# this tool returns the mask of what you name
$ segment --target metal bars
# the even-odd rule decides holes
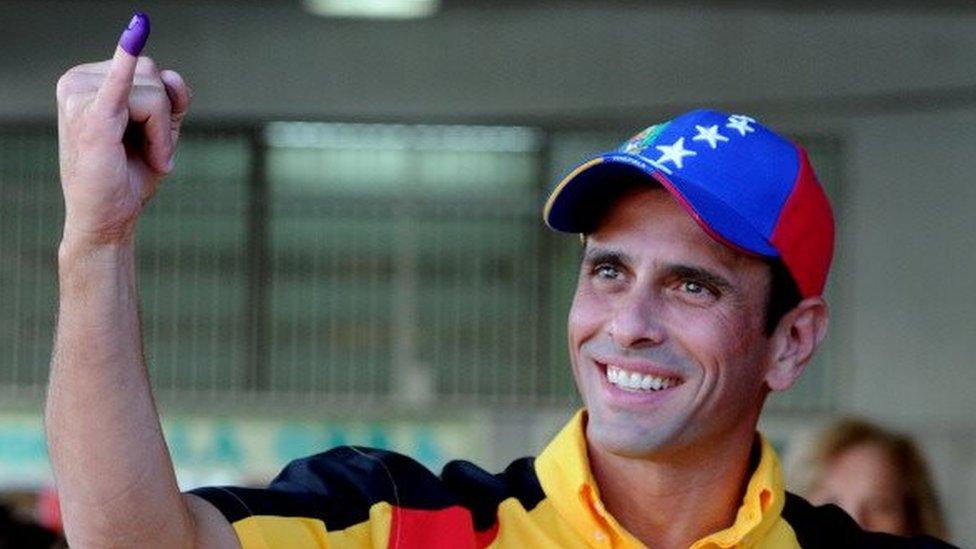
[[[566,352],[565,322],[578,269],[579,241],[548,232],[538,216],[548,183],[592,152],[612,148],[619,133],[551,132],[515,127],[277,123],[266,126],[218,127],[186,135],[178,167],[144,215],[139,232],[138,264],[147,357],[155,386],[165,394],[188,397],[206,408],[246,399],[329,407],[390,406],[396,409],[428,410],[444,404],[567,405],[577,401]],[[56,137],[50,127],[0,128],[0,389],[39,394],[46,379],[56,299],[55,255],[62,215],[56,160]],[[809,370],[803,389],[773,402],[784,410],[829,409],[833,366],[828,355]],[[804,138],[826,182],[832,181],[841,155],[836,139]]]

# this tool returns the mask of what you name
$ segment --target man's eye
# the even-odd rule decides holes
[[[703,285],[693,281],[684,281],[681,285],[682,290],[689,293],[695,294],[699,294],[706,291]]]
[[[687,280],[680,283],[680,290],[689,294],[715,296],[718,294],[702,283],[692,280]]]
[[[599,277],[607,279],[615,279],[619,277],[621,273],[619,269],[612,265],[605,264],[601,264],[594,269],[594,273]]]

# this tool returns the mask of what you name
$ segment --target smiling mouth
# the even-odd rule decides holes
[[[647,374],[625,369],[609,364],[603,364],[606,379],[610,384],[630,392],[655,392],[678,386],[684,381],[679,378],[673,377],[664,377]]]

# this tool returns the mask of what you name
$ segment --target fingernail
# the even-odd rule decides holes
[[[133,16],[128,25],[121,35],[119,40],[119,44],[125,51],[134,56],[138,56],[146,44],[150,31],[150,22],[147,14],[140,12],[136,12]]]

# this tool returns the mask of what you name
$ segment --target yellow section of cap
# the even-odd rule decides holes
[[[593,166],[605,161],[602,157],[597,157],[580,165],[562,179],[557,185],[548,198],[543,211],[543,217],[546,224],[553,228],[549,223],[549,214],[556,199],[567,184],[579,174]]]

